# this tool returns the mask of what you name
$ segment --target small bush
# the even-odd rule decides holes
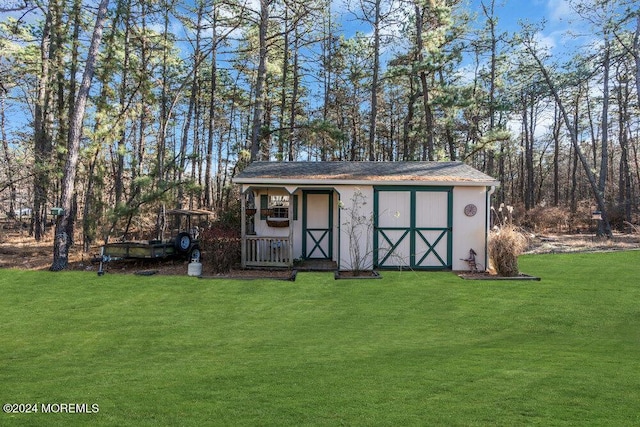
[[[640,237],[640,225],[635,224],[625,221],[624,224],[630,234],[634,234]]]
[[[519,274],[518,257],[528,246],[528,238],[519,228],[512,224],[504,224],[491,231],[489,239],[489,254],[493,265],[498,275],[506,277],[514,277]]]
[[[215,226],[210,229],[204,231],[201,235],[202,248],[205,253],[204,262],[211,267],[214,273],[220,274],[229,272],[233,267],[241,262],[241,237],[238,229],[219,226]]]
[[[538,206],[526,212],[526,218],[525,222],[534,230],[540,232],[546,232],[551,231],[560,232],[568,230],[568,226],[570,217],[568,210],[563,208],[551,206]]]

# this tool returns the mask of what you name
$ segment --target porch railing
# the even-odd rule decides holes
[[[289,237],[266,237],[246,236],[243,256],[244,266],[253,267],[287,267],[292,265],[290,241]]]

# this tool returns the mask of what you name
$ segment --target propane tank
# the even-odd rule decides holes
[[[188,276],[201,276],[202,274],[202,263],[198,262],[190,262],[188,265]]]

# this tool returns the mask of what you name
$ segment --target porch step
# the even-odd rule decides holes
[[[337,264],[335,261],[327,260],[316,260],[312,259],[310,260],[306,260],[299,264],[297,264],[293,267],[298,271],[333,271],[337,270]]]

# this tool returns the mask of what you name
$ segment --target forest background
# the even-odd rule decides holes
[[[488,0],[104,0],[0,0],[0,215],[12,220],[28,217],[28,230],[38,242],[53,231],[51,207],[63,207],[63,214],[56,222],[54,256],[63,259],[75,236],[87,251],[95,242],[116,231],[129,235],[153,227],[161,235],[167,208],[202,208],[215,211],[222,221],[238,220],[238,194],[230,179],[253,160],[463,161],[499,179],[503,185],[494,194],[494,205],[515,205],[518,221],[532,228],[543,218],[569,231],[590,224],[592,210],[601,212],[598,233],[611,237],[612,229],[639,223],[640,143],[640,13],[634,0],[548,0],[562,5],[568,30],[562,34],[560,49],[545,34],[545,20],[502,26],[500,15],[505,2]]]

